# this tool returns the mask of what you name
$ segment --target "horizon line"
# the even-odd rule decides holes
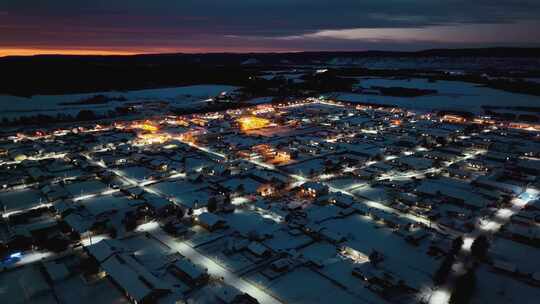
[[[345,53],[376,52],[399,53],[417,53],[429,51],[444,50],[471,50],[494,49],[537,49],[540,47],[514,46],[487,46],[485,47],[442,48],[429,48],[414,50],[392,50],[370,49],[348,50],[257,50],[252,50],[240,51],[228,50],[216,51],[212,50],[206,51],[199,50],[185,51],[180,50],[176,51],[172,50],[151,52],[139,51],[107,50],[77,49],[45,49],[23,48],[10,48],[4,49],[0,48],[0,58],[13,57],[55,56],[127,56],[162,55],[189,54],[193,55],[202,54],[271,54],[304,53]]]

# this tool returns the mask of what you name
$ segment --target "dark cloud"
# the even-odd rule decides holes
[[[178,50],[192,48],[214,50],[224,49],[231,50],[267,49],[272,50],[383,48],[389,47],[408,48],[434,47],[448,45],[474,45],[475,34],[479,37],[478,42],[500,44],[540,44],[540,31],[531,32],[529,40],[513,39],[511,34],[485,42],[486,26],[477,32],[473,25],[487,25],[494,31],[521,31],[528,28],[515,25],[529,24],[540,19],[540,0],[481,0],[477,1],[453,0],[292,0],[180,0],[124,0],[114,1],[96,0],[92,1],[74,0],[5,0],[0,3],[0,47],[80,47],[127,48],[144,51],[150,48]],[[336,31],[352,29],[410,29],[413,35],[418,27],[436,30],[440,26],[464,27],[468,31],[467,38],[461,41],[444,37],[439,39],[425,38],[412,39],[405,33],[402,40],[393,35],[377,39],[360,35],[343,37],[339,32],[335,35],[317,35],[322,31]],[[442,35],[451,35],[443,30]]]

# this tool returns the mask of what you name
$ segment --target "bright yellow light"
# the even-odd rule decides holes
[[[162,144],[170,140],[171,136],[165,133],[157,133],[159,134],[152,133],[148,133],[146,134],[139,134],[137,135],[137,139],[135,143],[137,145],[145,145],[158,144]]]
[[[189,126],[189,121],[179,118],[181,119],[177,119],[176,121],[176,124],[180,126],[185,126],[185,127]]]
[[[351,260],[355,263],[365,263],[369,261],[369,257],[363,253],[350,247],[342,247],[340,252],[342,256]]]
[[[158,130],[159,129],[155,126],[147,124],[143,124],[142,129],[148,131],[154,132]]]
[[[465,118],[458,115],[447,114],[442,117],[442,119],[443,121],[451,123],[465,123],[466,121],[466,119]]]
[[[184,142],[194,144],[196,143],[196,134],[192,132],[187,132],[180,134],[178,137],[178,139]]]
[[[151,132],[155,132],[159,130],[159,128],[151,122],[150,121],[146,121],[142,123],[136,123],[132,124],[132,128],[139,129]]]
[[[260,195],[264,197],[271,196],[274,192],[275,189],[274,188],[271,184],[262,184],[262,185],[258,187],[257,191]]]
[[[291,156],[288,152],[282,151],[278,151],[275,156],[272,162],[275,163],[281,163],[279,164],[287,163],[291,161]]]
[[[258,129],[267,127],[270,123],[271,122],[267,119],[254,116],[244,116],[246,117],[241,117],[236,120],[239,124],[242,131],[246,131]]]

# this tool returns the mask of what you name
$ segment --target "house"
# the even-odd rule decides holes
[[[524,189],[520,186],[507,183],[501,182],[489,177],[484,176],[480,176],[472,182],[473,185],[484,188],[490,190],[500,191],[504,193],[517,195],[521,193]]]
[[[325,239],[330,242],[334,244],[340,243],[346,241],[346,237],[338,233],[325,228],[324,228],[319,231],[319,236],[320,234],[321,238]]]
[[[264,197],[271,196],[274,194],[276,189],[275,188],[272,184],[268,183],[260,185],[257,189],[257,193],[260,195]]]
[[[459,184],[459,186],[454,183],[450,183],[449,180],[441,180],[431,181],[427,180],[422,182],[422,184],[416,188],[416,194],[428,197],[440,197],[444,198],[446,202],[476,210],[487,207],[491,201],[480,194],[468,185]]]
[[[127,250],[120,241],[113,239],[104,239],[100,241],[89,246],[85,246],[84,248],[87,254],[93,258],[98,264],[104,261],[109,258],[109,257],[118,253],[127,252]]]
[[[224,284],[215,289],[214,293],[216,300],[216,304],[220,303],[223,304],[258,304],[259,302],[254,298],[248,294],[244,293],[232,286]]]
[[[414,206],[419,200],[418,196],[414,194],[406,192],[401,192],[403,193],[399,193],[397,198],[398,202],[402,203],[409,206]]]
[[[247,246],[247,250],[253,254],[258,257],[261,257],[269,255],[272,252],[268,248],[257,242],[252,242]]]
[[[70,201],[64,200],[59,200],[61,201],[56,201],[53,206],[56,213],[62,217],[64,217],[75,210],[78,206]]]
[[[48,174],[39,168],[37,167],[32,167],[27,169],[28,174],[33,180],[38,181],[42,180],[49,176],[49,174]]]
[[[284,258],[276,261],[271,264],[272,269],[278,272],[283,272],[287,270],[288,270],[291,265],[291,261],[289,259],[285,258]]]
[[[125,194],[132,197],[133,198],[141,198],[145,191],[141,188],[137,187],[131,187],[122,190]]]
[[[204,212],[197,217],[197,222],[202,226],[208,230],[211,231],[226,227],[226,220],[212,213]]]
[[[207,175],[216,176],[222,176],[226,173],[228,169],[222,164],[217,164],[215,165],[203,168],[203,170],[202,172]]]
[[[171,220],[162,225],[163,230],[170,234],[175,235],[177,236],[186,234],[189,231],[187,227],[183,224],[179,222],[175,222],[174,220]]]
[[[199,265],[194,263],[190,259],[185,258],[178,260],[169,266],[169,271],[182,280],[188,284],[192,286],[199,286],[204,284],[209,280],[209,275],[207,269]]]
[[[172,207],[172,203],[168,200],[155,194],[151,193],[144,193],[142,197],[146,202],[156,213],[161,214],[165,214],[167,210],[171,207]]]
[[[57,186],[50,186],[48,185],[41,188],[41,191],[45,197],[46,197],[49,202],[53,202],[58,200],[61,199],[67,199],[70,195],[71,194],[67,191],[61,186],[55,185]]]
[[[73,232],[77,234],[81,238],[83,238],[91,235],[92,233],[90,230],[94,224],[95,220],[88,217],[84,217],[79,214],[75,213],[71,213],[63,218],[63,220],[71,230]]]
[[[155,302],[157,298],[171,291],[169,286],[162,281],[137,261],[132,255],[125,253],[119,253],[108,258],[100,264],[100,268],[107,274],[119,289],[123,291],[128,299],[135,303],[146,303]]]
[[[99,266],[110,278],[117,287],[124,292],[126,296],[134,303],[144,303],[151,302],[170,291],[170,287],[158,278],[135,259],[127,249],[120,241],[112,239],[105,239],[84,248],[88,255],[92,257]]]
[[[471,172],[464,170],[458,167],[453,166],[449,166],[447,170],[450,177],[454,177],[464,179],[468,179],[472,176]]]
[[[52,262],[47,262],[42,265],[44,265],[44,269],[46,273],[50,280],[54,282],[58,282],[66,279],[69,275],[70,274],[68,269],[65,264],[58,261],[50,261]]]
[[[301,190],[302,194],[311,197],[316,198],[324,195],[328,193],[329,189],[328,186],[315,182],[307,182],[301,185]]]
[[[353,197],[349,195],[347,195],[341,192],[338,192],[334,193],[329,193],[325,195],[323,195],[318,198],[317,197],[316,203],[323,205],[328,204],[334,204],[340,207],[345,208],[352,206],[355,202]]]

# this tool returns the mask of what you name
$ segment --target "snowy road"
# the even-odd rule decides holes
[[[318,181],[321,183],[329,187],[330,192],[340,192],[351,196],[361,200],[363,204],[367,205],[368,207],[378,209],[387,212],[389,212],[408,219],[431,227],[436,228],[436,225],[427,219],[407,213],[404,213],[378,202],[370,200],[364,197],[357,195],[351,193],[345,190],[338,188],[334,187],[327,183],[322,181]],[[302,182],[313,181],[311,179],[288,173],[277,168],[275,166],[258,161],[247,159],[242,159],[242,160],[250,163],[262,168],[276,172],[285,176],[287,176],[299,182],[304,183]],[[225,155],[215,152],[206,147],[199,146],[194,144],[185,142],[187,144],[201,151],[215,155],[225,158]]]
[[[158,228],[148,230],[152,236],[172,249],[178,252],[182,255],[188,258],[195,263],[202,265],[208,269],[209,274],[215,277],[223,278],[225,282],[245,293],[247,293],[258,300],[262,304],[278,304],[282,303],[267,293],[261,288],[250,283],[226,269],[188,245],[171,237]],[[146,191],[150,192],[163,197],[164,195],[142,185],[135,180],[128,177],[118,170],[109,169],[101,163],[97,162],[87,155],[85,155],[89,161],[102,167],[128,182],[129,184],[140,187]],[[215,155],[222,156],[219,154],[197,146],[192,145],[194,147]]]
[[[258,300],[262,304],[278,304],[283,303],[267,293],[261,288],[243,279],[215,262],[211,259],[200,253],[195,249],[183,242],[177,240],[164,233],[160,228],[149,232],[152,236],[172,249],[177,251],[182,255],[188,258],[194,263],[202,265],[207,268],[210,275],[214,277],[223,278],[225,282],[245,293],[247,293]]]

